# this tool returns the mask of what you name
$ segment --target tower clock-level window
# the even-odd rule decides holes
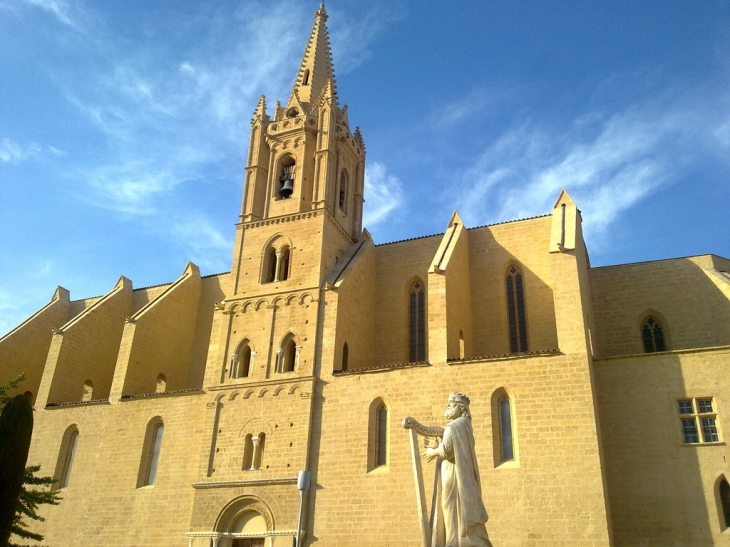
[[[644,353],[648,353],[666,351],[666,345],[664,332],[661,324],[654,316],[648,316],[643,322],[641,328],[641,333]]]
[[[719,442],[719,431],[717,425],[717,415],[714,406],[714,400],[710,397],[700,398],[683,399],[678,401],[678,410],[680,419],[683,441],[686,444],[694,444]]]
[[[409,296],[409,358],[410,362],[425,361],[425,293],[423,281],[417,280],[410,285]]]
[[[508,331],[509,337],[510,352],[515,353],[528,351],[524,289],[523,278],[521,271],[513,265],[508,268],[505,279],[506,295],[509,327]]]

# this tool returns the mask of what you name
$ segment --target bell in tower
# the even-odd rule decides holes
[[[282,163],[282,173],[279,178],[280,187],[278,191],[279,195],[283,198],[290,198],[294,189],[294,185],[295,163],[293,158],[287,156]]]

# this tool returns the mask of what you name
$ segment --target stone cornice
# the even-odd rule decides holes
[[[196,483],[192,484],[192,488],[199,489],[224,488],[251,487],[270,486],[297,484],[297,477],[290,478],[268,479],[262,479],[242,481],[230,481],[212,482]]]
[[[682,355],[699,353],[718,352],[730,352],[730,345],[725,345],[723,346],[716,346],[700,348],[691,348],[659,352],[631,354],[626,354],[610,356],[593,356],[593,361],[595,362],[625,359],[644,358],[678,355]]]

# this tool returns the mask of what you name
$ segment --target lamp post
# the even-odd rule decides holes
[[[297,487],[300,492],[300,503],[298,523],[296,547],[301,547],[302,522],[303,514],[303,510],[304,496],[310,485],[310,473],[305,470],[301,470],[298,475]]]

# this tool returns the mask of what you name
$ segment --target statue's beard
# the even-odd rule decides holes
[[[459,417],[460,417],[460,413],[456,411],[458,410],[452,409],[450,409],[445,412],[444,416],[448,419],[453,420]]]

